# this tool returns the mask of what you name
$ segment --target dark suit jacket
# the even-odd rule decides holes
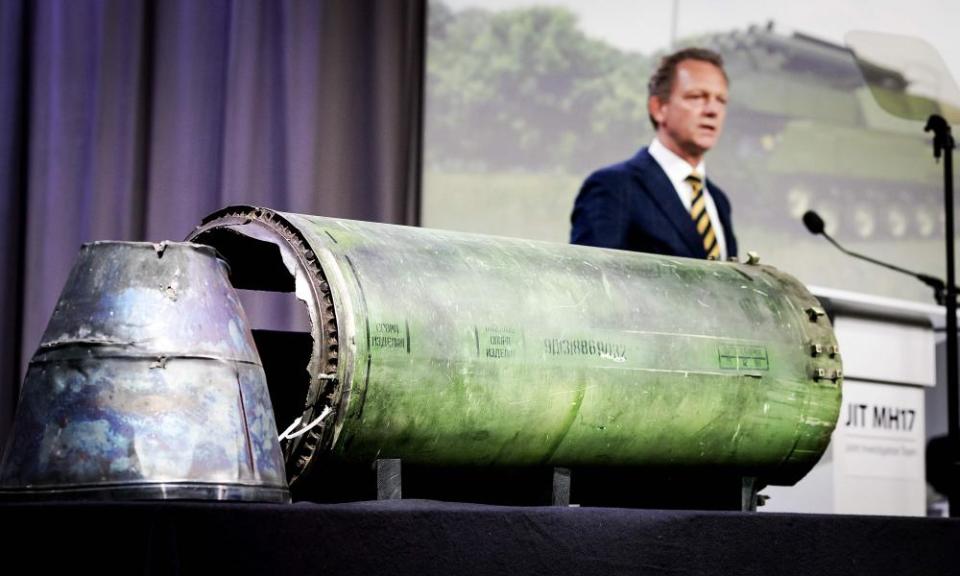
[[[666,173],[644,147],[630,160],[599,170],[588,177],[578,194],[572,215],[571,243],[695,258],[706,258],[706,253],[689,212],[685,209]],[[723,226],[728,258],[737,255],[737,247],[730,215],[730,204],[725,194],[708,178],[707,186]]]

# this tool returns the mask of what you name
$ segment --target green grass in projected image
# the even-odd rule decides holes
[[[427,170],[424,175],[423,223],[430,227],[567,243],[569,236],[569,221],[574,199],[581,183],[581,177],[560,174],[476,173],[444,173]]]

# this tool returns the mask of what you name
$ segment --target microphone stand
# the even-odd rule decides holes
[[[949,465],[949,492],[948,496],[950,517],[960,517],[960,411],[958,385],[957,293],[955,284],[953,168],[952,158],[955,145],[950,126],[942,116],[931,114],[923,131],[934,133],[933,145],[935,158],[938,162],[943,153],[944,159],[944,192],[945,203],[947,276],[945,289],[946,303],[948,414],[948,431],[950,460]]]

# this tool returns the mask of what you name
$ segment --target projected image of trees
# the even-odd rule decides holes
[[[646,82],[650,72],[650,59],[640,55],[623,53],[600,41],[587,38],[578,27],[576,16],[563,8],[541,7],[493,13],[476,9],[454,13],[441,2],[430,3],[427,80],[430,97],[427,166],[449,169],[515,170],[520,171],[586,171],[631,151],[648,130],[646,107]]]

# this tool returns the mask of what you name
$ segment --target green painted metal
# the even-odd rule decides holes
[[[298,291],[314,313],[314,379],[303,420],[309,422],[329,406],[334,414],[286,448],[294,480],[320,452],[351,462],[400,457],[409,462],[460,465],[595,465],[732,468],[770,483],[793,484],[813,466],[827,446],[839,412],[841,396],[841,364],[833,331],[817,300],[795,279],[768,266],[715,262],[274,212],[263,208],[235,207],[211,215],[192,237],[196,242],[223,243],[223,230],[278,244],[290,270],[300,278]],[[245,266],[235,257],[231,267]]]

